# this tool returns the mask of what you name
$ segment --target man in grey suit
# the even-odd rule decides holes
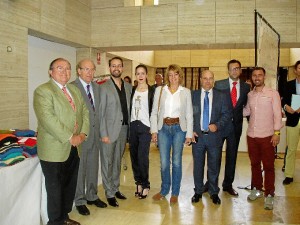
[[[123,199],[127,199],[119,190],[120,183],[121,161],[124,153],[130,119],[130,98],[132,89],[131,85],[121,79],[121,77],[123,70],[123,60],[119,57],[115,57],[108,61],[111,75],[111,79],[102,84],[100,90],[100,124],[101,148],[100,152],[101,156],[101,166],[103,186],[105,190],[106,197],[109,204],[114,207],[118,207],[119,205],[116,198]]]
[[[225,169],[225,173],[223,183],[223,190],[233,196],[239,196],[232,186],[234,180],[237,155],[240,138],[242,133],[243,119],[243,109],[247,102],[247,95],[250,90],[250,86],[239,78],[242,72],[241,64],[238,60],[232,59],[227,64],[229,78],[215,82],[215,88],[225,92],[227,96],[227,101],[231,108],[233,113],[233,118],[226,125],[226,129],[223,130],[223,144],[226,139],[226,150]],[[221,165],[221,159],[220,162]]]
[[[221,200],[218,196],[219,191],[218,180],[220,169],[220,160],[222,152],[222,132],[225,128],[225,126],[232,117],[232,114],[229,105],[226,101],[226,95],[220,91],[213,88],[214,82],[214,73],[208,70],[202,72],[200,80],[202,88],[193,92],[192,94],[192,98],[194,121],[194,137],[192,149],[194,165],[193,171],[195,188],[194,187],[195,193],[191,200],[194,203],[198,203],[205,189],[203,180],[204,176],[205,156],[207,152],[207,163],[208,191],[214,204],[221,204]],[[195,142],[195,136],[199,138],[198,142]]]
[[[100,200],[97,195],[98,189],[98,181],[99,159],[100,139],[100,135],[99,131],[100,127],[99,122],[99,108],[100,102],[99,89],[99,85],[93,82],[94,75],[95,71],[95,65],[92,60],[84,59],[78,63],[77,70],[78,78],[71,83],[79,88],[87,107],[89,111],[90,123],[90,128],[89,135],[87,139],[82,145],[82,150],[80,158],[80,162],[75,198],[75,204],[78,211],[81,215],[89,215],[90,213],[89,209],[86,207],[86,203],[90,205],[94,205],[100,208],[104,208],[107,207],[107,204]]]

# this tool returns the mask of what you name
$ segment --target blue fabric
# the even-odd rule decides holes
[[[204,105],[203,110],[203,127],[204,131],[208,131],[209,121],[209,100],[208,96],[209,92],[207,91],[205,91]]]
[[[5,152],[0,154],[0,160],[2,160],[8,156],[9,154],[16,153],[21,153],[22,155],[23,149],[20,147],[14,147],[12,148],[11,148]]]
[[[32,130],[16,130],[14,133],[15,136],[20,137],[34,137],[36,132]]]
[[[185,138],[186,132],[182,131],[179,124],[169,126],[164,124],[161,130],[158,131],[158,143],[160,155],[161,167],[161,176],[162,180],[161,189],[161,195],[166,196],[169,192],[172,184],[172,196],[178,196],[180,191],[180,187],[182,176],[182,153],[184,145]],[[172,177],[171,179],[170,168],[171,161],[170,163],[171,146],[172,148]]]

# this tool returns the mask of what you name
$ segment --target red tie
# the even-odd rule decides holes
[[[233,106],[234,108],[236,106],[237,100],[237,91],[236,86],[237,82],[233,82],[233,86],[231,92],[231,98]]]
[[[71,97],[67,91],[66,87],[63,87],[62,90],[65,95],[67,98],[74,112],[75,110],[76,112],[76,108],[72,98]]]

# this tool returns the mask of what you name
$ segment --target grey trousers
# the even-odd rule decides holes
[[[111,198],[114,197],[116,192],[119,191],[120,182],[121,164],[122,159],[124,152],[127,138],[128,126],[129,125],[123,125],[120,132],[119,136],[115,142],[109,144],[103,143],[101,143],[100,151],[101,159],[101,169],[103,185],[105,192],[107,198]]]

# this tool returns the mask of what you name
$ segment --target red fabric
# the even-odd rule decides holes
[[[69,94],[66,89],[66,87],[64,87],[62,88],[63,92],[67,98],[74,112],[75,110],[76,112],[76,108],[74,103],[73,100]]]
[[[247,135],[248,149],[249,156],[251,163],[251,169],[252,175],[251,184],[252,188],[254,187],[258,190],[262,190],[263,185],[264,182],[265,195],[266,196],[269,194],[274,196],[275,188],[275,170],[274,172],[275,152],[274,148],[272,145],[271,140],[272,136],[263,138],[252,138]],[[262,173],[264,173],[264,181],[263,183],[263,178]],[[263,170],[262,172],[261,163],[263,166]]]

